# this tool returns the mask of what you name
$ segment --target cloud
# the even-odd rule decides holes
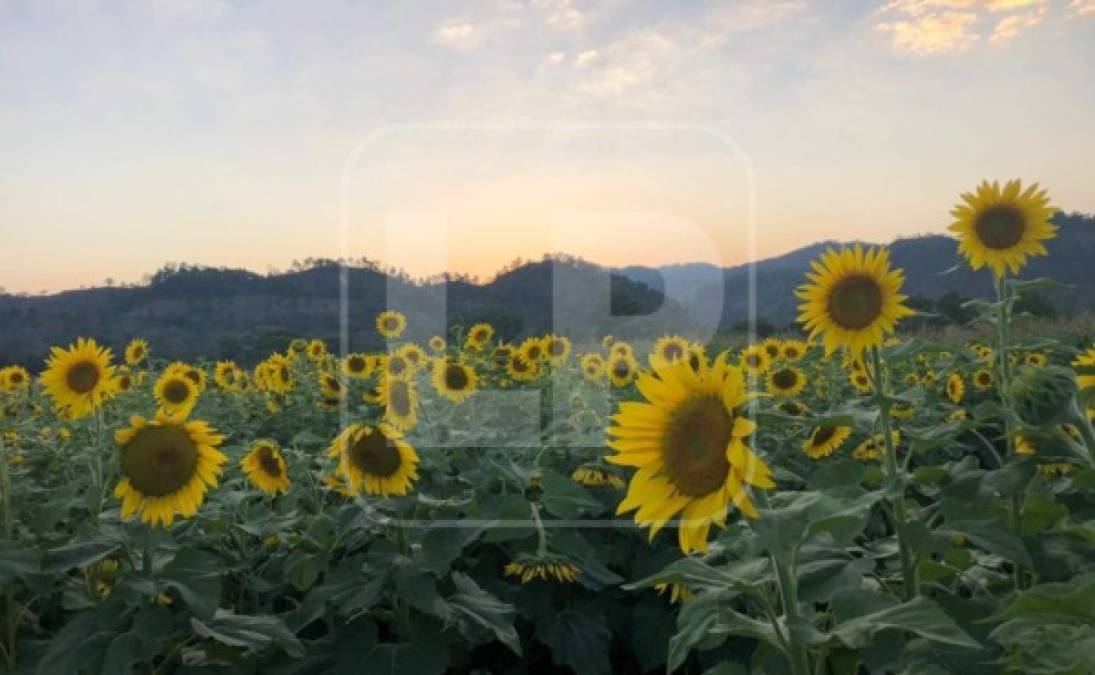
[[[1071,0],[1070,7],[1075,15],[1080,16],[1095,16],[1095,0]]]
[[[480,32],[474,24],[464,21],[458,21],[444,24],[436,29],[433,34],[433,38],[436,43],[453,49],[464,50],[472,48],[478,44],[480,37]]]
[[[532,5],[544,14],[544,20],[547,25],[558,28],[572,30],[582,29],[586,21],[586,16],[582,11],[575,7],[572,0],[533,0]]]
[[[590,50],[586,50],[580,53],[575,57],[574,64],[578,67],[584,67],[591,64],[598,59],[599,53],[596,49],[592,49]]]
[[[1023,32],[1042,23],[1047,11],[1048,0],[891,0],[877,12],[877,29],[890,35],[893,47],[898,51],[919,55],[928,55],[963,52],[980,43],[987,34],[989,45],[1002,46],[1011,42]]]

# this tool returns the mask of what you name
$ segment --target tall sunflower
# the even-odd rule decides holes
[[[129,342],[124,351],[124,356],[126,363],[130,366],[135,366],[140,364],[147,358],[148,352],[148,345],[146,341],[139,338],[135,338]]]
[[[114,367],[110,364],[112,354],[109,349],[100,347],[94,340],[81,338],[67,349],[53,346],[45,371],[41,377],[42,384],[57,408],[65,410],[70,419],[78,419],[93,413],[113,392]]]
[[[790,366],[786,366],[769,372],[766,385],[768,393],[776,396],[791,397],[798,395],[805,387],[807,383],[806,376],[800,369]]]
[[[242,469],[254,486],[271,496],[286,493],[290,486],[286,462],[282,456],[276,443],[270,440],[257,440],[251,445],[250,449],[240,462]]]
[[[626,387],[634,381],[639,370],[638,362],[632,356],[614,355],[609,360],[606,366],[606,373],[611,383],[618,388]]]
[[[572,350],[572,346],[568,337],[553,334],[544,338],[544,349],[549,359],[554,363],[560,363],[566,360]]]
[[[382,336],[388,339],[398,338],[404,331],[407,323],[405,315],[400,312],[393,310],[387,310],[380,313],[376,318],[375,324],[378,331]]]
[[[241,372],[237,366],[233,361],[218,361],[214,368],[214,381],[221,389],[231,392],[235,392],[239,390],[240,378]]]
[[[198,400],[199,392],[193,381],[180,372],[168,370],[157,381],[154,387],[154,395],[157,403],[163,411],[169,415],[178,415],[184,418],[188,416]]]
[[[473,351],[477,351],[482,349],[488,345],[494,334],[494,328],[488,323],[477,323],[469,329],[466,339],[466,347]],[[442,340],[442,349],[444,344]]]
[[[961,194],[962,203],[958,204],[951,213],[955,220],[948,229],[959,237],[958,248],[975,271],[987,265],[997,277],[1002,277],[1008,269],[1016,275],[1026,262],[1027,258],[1048,254],[1042,242],[1055,238],[1057,227],[1049,222],[1058,209],[1051,206],[1045,190],[1040,190],[1037,182],[1023,190],[1020,180],[1011,180],[1001,188],[998,182],[983,181],[974,192]]]
[[[309,358],[313,361],[321,361],[327,356],[327,347],[325,342],[322,339],[316,338],[308,342],[306,352]]]
[[[446,342],[444,338],[439,335],[434,335],[428,340],[429,347],[436,352],[443,352],[446,348]]]
[[[375,357],[360,353],[352,353],[345,356],[342,360],[341,365],[341,369],[344,374],[352,378],[363,379],[369,377],[375,369],[377,363]]]
[[[116,431],[116,441],[120,448],[121,479],[113,494],[122,500],[121,516],[126,519],[138,513],[143,522],[170,526],[177,514],[183,517],[195,515],[209,487],[215,487],[227,459],[217,448],[224,439],[204,421],[185,422],[182,417],[158,413],[154,420],[148,421],[137,415],[131,419],[131,427]]]
[[[418,396],[414,382],[410,378],[387,375],[382,379],[378,388],[378,395],[384,407],[384,420],[400,431],[408,431],[417,425]]]
[[[741,351],[741,365],[748,374],[757,375],[764,373],[771,365],[771,359],[762,345],[752,345]]]
[[[682,514],[678,535],[680,549],[686,553],[706,550],[710,524],[724,525],[730,503],[752,518],[757,515],[746,486],[774,488],[770,469],[745,443],[757,426],[741,411],[750,399],[740,369],[729,365],[721,358],[695,372],[684,362],[665,365],[639,376],[638,388],[647,402],[622,402],[608,429],[608,445],[619,453],[607,458],[613,463],[637,468],[617,513],[637,510],[635,521],[651,530],[651,538],[675,515]]]
[[[828,249],[818,261],[812,262],[813,271],[806,275],[810,282],[796,290],[796,295],[803,301],[798,319],[809,332],[811,337],[822,336],[827,356],[841,346],[857,356],[869,347],[882,345],[886,335],[893,332],[898,320],[915,313],[903,304],[906,297],[899,293],[903,282],[903,271],[890,269],[889,253],[885,248],[865,250],[858,244],[854,248]]]
[[[339,460],[336,471],[353,494],[365,493],[384,497],[406,495],[418,477],[417,468],[419,458],[414,448],[406,442],[398,431],[384,424],[373,427],[362,424],[352,424],[343,430],[332,443],[328,455]]]
[[[433,366],[432,381],[435,390],[441,395],[454,403],[461,403],[468,399],[477,389],[478,377],[474,369],[467,364],[445,359],[436,359]]]

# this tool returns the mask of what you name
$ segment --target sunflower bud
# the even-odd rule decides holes
[[[1071,402],[1077,390],[1076,381],[1071,370],[1055,366],[1023,368],[1009,385],[1006,396],[1021,421],[1029,426],[1049,426],[1060,422],[1069,412]]]

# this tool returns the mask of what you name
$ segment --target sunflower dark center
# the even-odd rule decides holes
[[[185,376],[195,384],[201,384],[201,376],[199,372],[195,369],[191,369],[186,371]]]
[[[174,379],[165,384],[163,391],[163,396],[166,401],[171,404],[176,405],[183,403],[189,398],[190,393],[190,389],[184,381],[178,379]]]
[[[353,356],[348,359],[348,364],[350,371],[356,373],[365,370],[366,362],[364,358],[357,356]]]
[[[784,354],[786,358],[792,359],[797,358],[799,354],[797,348],[793,347],[784,347]]]
[[[746,356],[746,362],[748,366],[753,367],[759,367],[761,360],[759,356],[755,354],[750,354]]]
[[[406,383],[397,379],[391,383],[388,393],[388,404],[397,416],[404,417],[410,414],[411,409],[410,398],[408,388]]]
[[[773,374],[772,379],[773,384],[778,388],[782,390],[787,390],[792,388],[797,384],[798,380],[797,374],[793,370],[787,369],[783,369]]]
[[[87,361],[83,361],[71,366],[66,373],[66,383],[71,390],[79,394],[85,394],[91,392],[97,385],[101,377],[100,369],[97,364]]]
[[[704,395],[697,395],[685,400],[672,413],[663,436],[663,461],[668,478],[681,493],[693,497],[701,497],[712,493],[723,485],[730,467],[726,454],[733,426],[733,417],[718,398]]]
[[[979,383],[983,385],[987,385],[991,383],[991,375],[987,373],[979,373],[977,377]]]
[[[172,426],[150,426],[141,429],[121,451],[122,470],[135,489],[145,496],[158,497],[170,495],[181,489],[194,477],[199,459],[197,446],[183,428]]]
[[[684,353],[680,345],[675,343],[672,343],[665,346],[662,351],[663,356],[666,360],[675,361],[681,358]]]
[[[853,275],[845,278],[838,282],[833,289],[828,302],[828,311],[834,322],[841,328],[849,330],[860,330],[872,324],[881,314],[883,297],[881,288],[873,278],[863,275]]]
[[[406,370],[407,366],[406,361],[400,357],[390,357],[388,365],[388,371],[395,375],[400,375]]]
[[[997,206],[987,209],[979,215],[975,223],[975,229],[979,240],[982,244],[991,249],[1000,250],[1011,248],[1022,239],[1025,229],[1025,221],[1021,213],[1015,208],[1008,206]]]
[[[389,331],[393,331],[397,329],[399,324],[397,319],[393,317],[386,317],[384,320],[384,325],[385,329]]]
[[[391,444],[383,434],[374,430],[373,432],[359,437],[348,449],[350,463],[359,470],[367,474],[384,477],[393,475],[400,468],[401,458],[397,447]]]
[[[621,359],[615,362],[613,366],[613,374],[619,378],[625,378],[630,374],[631,370],[629,363],[625,360]]]
[[[519,373],[523,373],[529,370],[529,366],[524,359],[518,357],[512,358],[511,364],[514,371]]]
[[[281,366],[278,371],[280,380],[283,382],[288,382],[290,378],[290,374],[288,368],[284,366]]]
[[[118,380],[118,387],[123,391],[128,390],[131,386],[132,382],[130,376],[126,375],[122,375]]]
[[[822,426],[815,429],[811,439],[812,445],[816,447],[823,445],[835,436],[836,432],[836,427],[830,426]]]
[[[16,385],[23,383],[23,377],[22,373],[18,372],[12,372],[9,377],[9,383]]]
[[[464,368],[456,364],[450,364],[446,366],[444,377],[446,388],[457,391],[462,391],[468,387],[469,383],[469,378]]]
[[[777,357],[779,355],[780,347],[777,345],[771,344],[764,347],[768,355],[773,358]]]
[[[144,348],[138,345],[133,347],[132,352],[133,357],[138,359],[142,357],[144,353]]]
[[[540,346],[536,345],[530,347],[527,353],[530,359],[535,360],[539,358],[541,354],[541,350]]]
[[[274,478],[279,478],[282,474],[281,464],[271,448],[267,446],[263,446],[259,449],[258,458],[259,464],[264,473]]]

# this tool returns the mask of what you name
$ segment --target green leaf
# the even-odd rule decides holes
[[[44,572],[60,572],[79,567],[85,567],[106,558],[121,548],[121,543],[115,539],[107,538],[98,538],[84,541],[77,541],[46,551],[42,560],[42,567]]]
[[[257,653],[271,646],[277,646],[291,657],[298,658],[304,655],[304,647],[280,619],[272,615],[257,616],[239,615],[224,609],[218,609],[208,624],[194,617],[190,619],[191,626],[197,635],[231,647],[247,649]]]
[[[542,480],[543,493],[541,501],[545,509],[551,514],[563,519],[577,519],[583,514],[596,515],[604,511],[604,506],[602,502],[594,497],[588,490],[574,481],[550,470],[544,470]]]
[[[212,618],[220,603],[223,564],[217,556],[197,549],[186,548],[180,551],[164,570],[164,584],[176,590],[194,614],[203,619]]]
[[[96,612],[90,611],[75,616],[66,623],[50,642],[48,649],[35,670],[36,675],[53,675],[59,673],[99,673],[108,648],[117,635]]]
[[[363,669],[354,672],[367,672],[371,675],[442,675],[446,670],[448,658],[445,649],[433,643],[395,643],[377,644],[357,666]]]
[[[1036,586],[1015,596],[991,618],[1000,621],[1021,617],[1025,618],[1036,617],[1040,619],[1066,622],[1076,620],[1095,624],[1095,573],[1088,573],[1075,577],[1066,583],[1049,583]]]
[[[845,496],[815,492],[785,492],[775,496],[772,507],[760,509],[760,516],[751,523],[758,536],[759,543],[781,562],[792,563],[795,550],[807,540],[821,533],[832,532],[834,536],[849,540],[860,533],[867,522],[871,506],[882,497],[879,493],[857,491]]]
[[[609,656],[609,648],[612,636],[602,617],[594,614],[566,610],[549,616],[547,621],[537,626],[536,635],[537,639],[550,648],[556,663],[568,666],[578,675],[608,675],[612,672]]]
[[[672,562],[660,571],[643,579],[624,586],[627,590],[653,587],[665,583],[677,583],[682,584],[692,591],[709,591],[732,590],[739,592],[749,592],[755,589],[760,583],[771,579],[772,575],[768,558],[757,558],[730,566],[713,566],[696,557],[686,557]]]
[[[442,526],[425,528],[421,532],[421,548],[415,557],[417,564],[422,568],[440,575],[446,573],[464,548],[479,538],[483,532],[496,526],[498,520],[475,524],[470,527]]]
[[[468,630],[469,624],[491,632],[500,641],[518,655],[522,653],[520,640],[514,627],[515,610],[513,606],[503,602],[480,587],[468,576],[458,572],[452,574],[451,578],[457,590],[455,594],[447,598],[448,605],[456,619],[463,635],[470,639],[474,639],[473,631]]]
[[[671,673],[684,664],[690,650],[702,644],[709,647],[716,646],[730,636],[746,637],[760,641],[782,650],[779,640],[771,623],[754,619],[731,609],[730,602],[736,595],[725,591],[700,594],[683,605],[677,619],[678,631],[670,641],[667,669]]]
[[[948,520],[938,531],[949,534],[958,533],[963,535],[972,543],[984,550],[1027,567],[1033,567],[1033,563],[1021,539],[1001,521],[995,518]]]
[[[0,541],[0,584],[6,585],[17,579],[21,578],[39,571],[41,555],[35,550],[14,541]]]
[[[895,629],[911,632],[925,639],[949,645],[978,649],[982,646],[960,628],[937,604],[922,596],[905,603],[865,612],[854,608],[870,609],[893,601],[888,598],[868,591],[844,591],[833,598],[834,610],[839,605],[844,608],[842,613],[853,617],[837,624],[828,635],[851,649],[867,647],[878,632],[889,629]]]

